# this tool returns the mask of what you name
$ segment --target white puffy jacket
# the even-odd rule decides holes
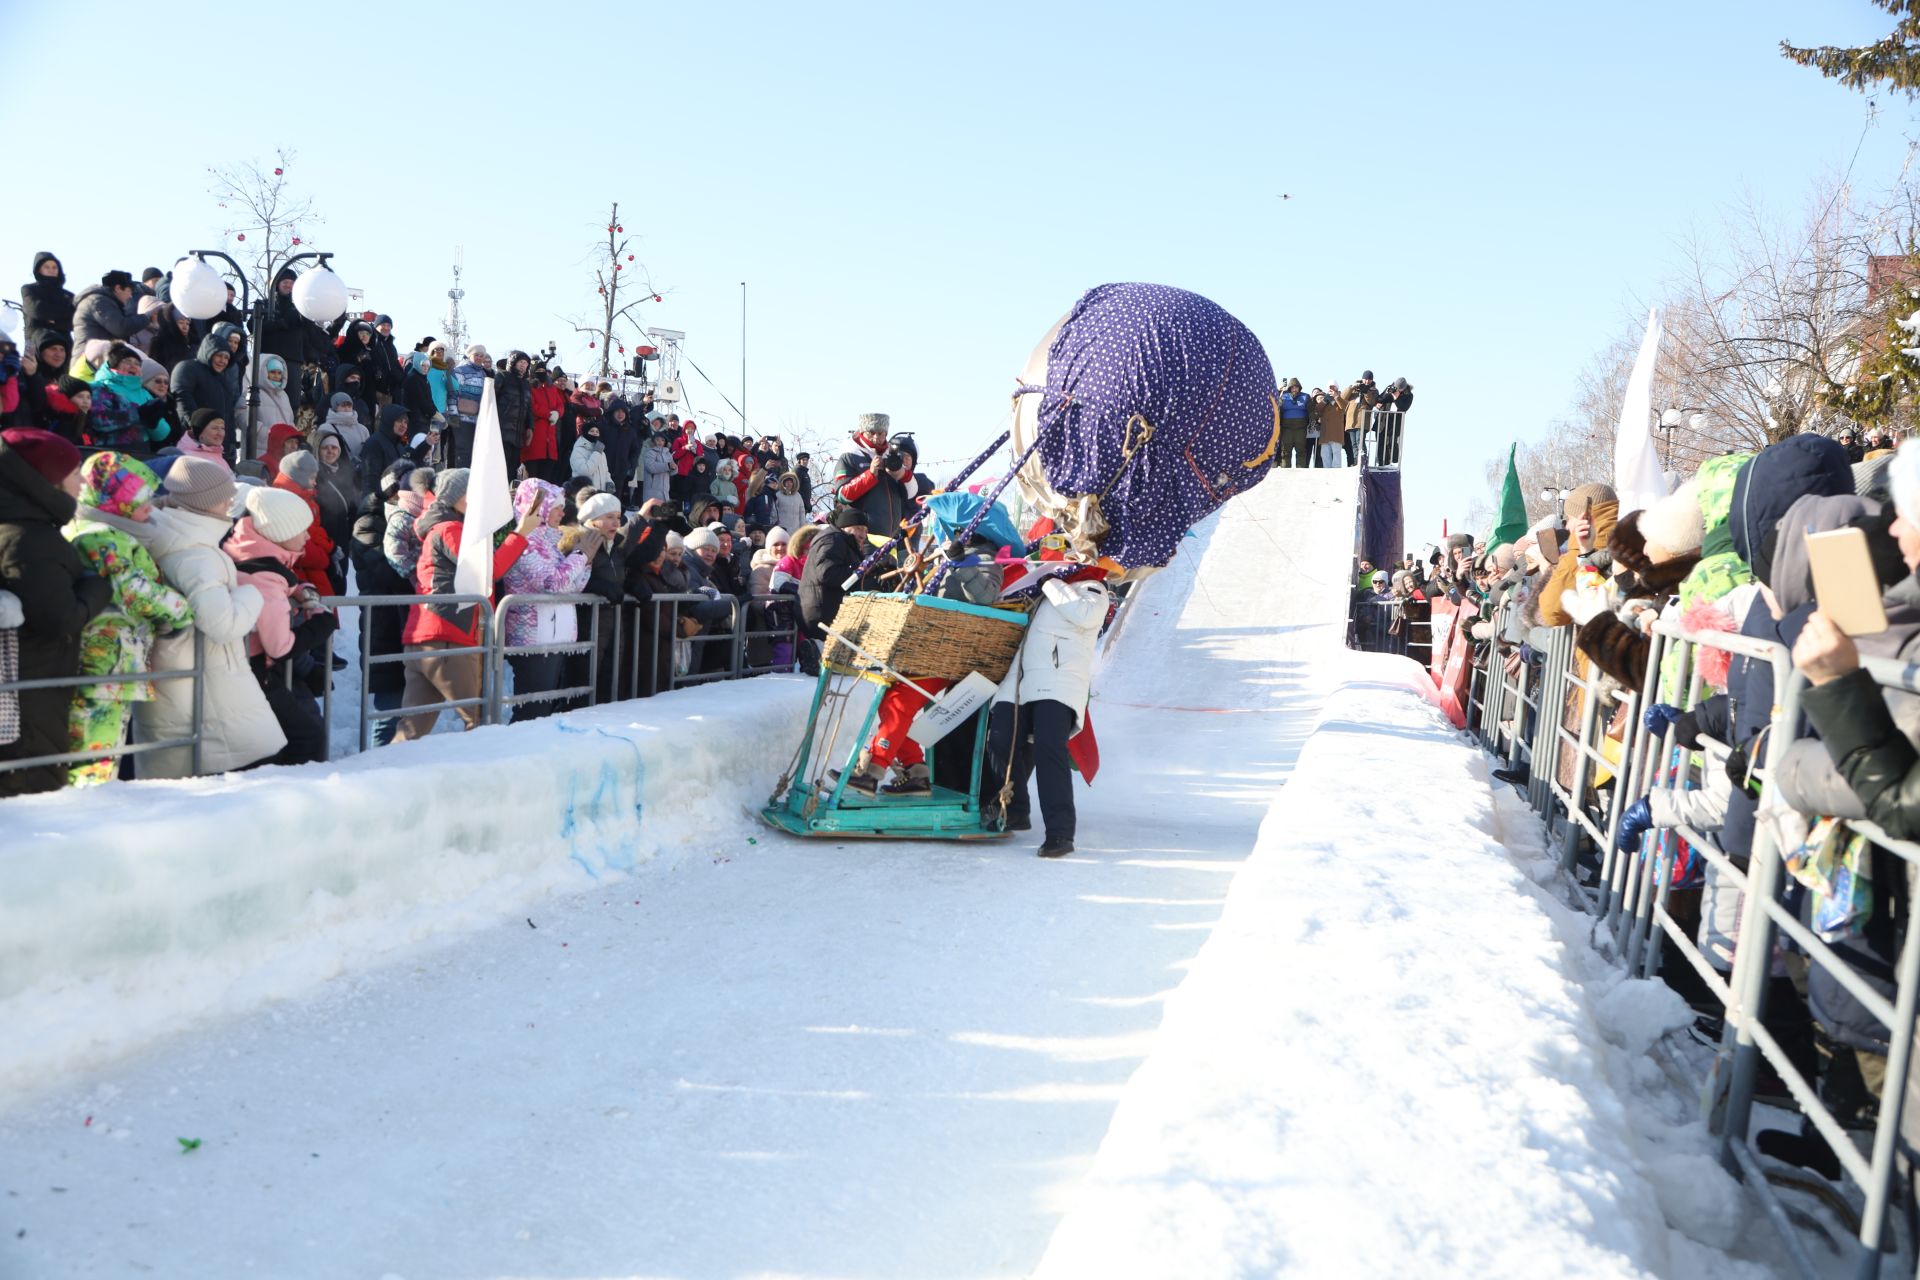
[[[1052,578],[1042,585],[1043,602],[1033,612],[1021,649],[996,695],[995,703],[1019,701],[1023,705],[1049,699],[1074,708],[1076,734],[1083,725],[1093,668],[1095,645],[1110,604],[1110,594],[1104,583],[1093,581],[1071,583]]]
[[[154,670],[186,669],[193,665],[193,639],[196,629],[205,635],[206,674],[203,710],[202,771],[212,775],[272,757],[287,741],[248,661],[247,637],[254,627],[264,602],[257,588],[237,582],[235,564],[220,545],[232,522],[179,508],[157,510],[137,534],[154,558],[167,582],[186,596],[194,609],[195,625],[157,639],[151,653]],[[190,735],[194,692],[192,680],[157,681],[155,700],[134,705],[141,740],[156,741]],[[192,777],[190,748],[181,747],[137,755],[136,776],[143,779]]]

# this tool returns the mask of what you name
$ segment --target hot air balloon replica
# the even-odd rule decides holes
[[[1278,455],[1280,416],[1275,375],[1258,338],[1229,312],[1199,294],[1163,285],[1115,282],[1090,289],[1040,339],[1017,374],[1007,428],[899,530],[870,530],[885,541],[844,582],[851,589],[826,632],[820,672],[806,731],[762,815],[769,823],[798,835],[990,839],[1005,834],[985,813],[1003,809],[1004,779],[982,777],[988,713],[1019,652],[1029,614],[1049,578],[1134,582],[1169,563],[1192,525],[1266,477]],[[926,786],[865,792],[848,785],[883,736],[895,769],[925,757]],[[1013,484],[1038,523],[1018,532],[999,498]],[[965,482],[1005,449],[1010,462],[1000,480],[971,493]],[[1087,781],[1098,765],[1089,722],[1070,746]],[[990,603],[973,602],[982,570],[992,569],[997,590]],[[971,575],[968,592],[951,585]]]

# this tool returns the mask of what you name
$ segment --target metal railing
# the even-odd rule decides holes
[[[201,771],[206,667],[204,634],[195,627],[193,639],[193,664],[190,668],[108,675],[36,678],[0,683],[0,693],[16,693],[57,689],[81,689],[124,684],[192,680],[192,732],[188,737],[146,742],[133,740],[136,729],[133,715],[128,716],[126,740],[108,749],[63,752],[23,758],[0,760],[0,773],[20,770],[87,763],[108,759],[117,760],[166,749],[190,748],[193,774]]]
[[[1783,645],[1736,634],[1687,632],[1670,619],[1653,625],[1645,678],[1639,689],[1625,689],[1574,654],[1571,626],[1529,635],[1530,660],[1508,674],[1502,657],[1510,601],[1496,617],[1496,636],[1483,661],[1476,733],[1485,748],[1511,765],[1524,759],[1530,769],[1527,797],[1561,847],[1559,862],[1570,893],[1594,915],[1596,935],[1632,976],[1656,977],[1666,954],[1683,959],[1721,1011],[1722,1036],[1705,1071],[1693,1071],[1703,1117],[1719,1142],[1722,1161],[1750,1189],[1803,1276],[1818,1276],[1793,1215],[1767,1178],[1754,1143],[1755,1084],[1763,1065],[1774,1073],[1859,1191],[1853,1264],[1856,1277],[1877,1276],[1901,1183],[1895,1157],[1920,997],[1920,928],[1907,927],[1893,969],[1893,997],[1878,992],[1786,904],[1789,883],[1776,812],[1785,806],[1774,772],[1798,736],[1804,682]],[[1648,731],[1641,711],[1656,700],[1691,710],[1704,700],[1698,651],[1710,648],[1770,667],[1773,703],[1749,776],[1758,786],[1751,846],[1743,867],[1720,847],[1716,832],[1684,824],[1651,832],[1620,849],[1621,816],[1630,802],[1655,790],[1684,791],[1706,784],[1706,770],[1722,770],[1731,745],[1701,734],[1698,749],[1679,744],[1672,724],[1658,734]],[[1888,1029],[1885,1077],[1870,1141],[1863,1151],[1766,1023],[1770,979],[1783,938]],[[1706,941],[1720,933],[1711,907],[1703,904],[1697,938],[1672,911],[1681,842],[1698,858],[1711,893],[1739,895],[1730,957],[1722,944],[1709,956]],[[1920,864],[1920,844],[1891,838],[1871,822],[1848,821],[1848,829],[1904,863]],[[1882,686],[1920,693],[1920,667],[1866,658],[1864,665]],[[1598,856],[1584,877],[1577,868],[1585,841]],[[1623,710],[1623,730],[1610,748],[1607,728]],[[1662,1053],[1671,1069],[1688,1071],[1678,1054]],[[1578,702],[1577,728],[1566,727],[1566,709]],[[1572,774],[1563,786],[1558,766],[1570,757]]]
[[[745,601],[723,595],[731,610],[724,624],[704,623],[701,634],[682,637],[679,624],[688,606],[712,604],[715,598],[700,594],[656,595],[649,603],[630,598],[615,605],[598,595],[524,593],[505,596],[497,602],[472,594],[323,596],[317,601],[322,608],[363,610],[357,643],[359,752],[373,750],[377,726],[384,722],[480,707],[482,724],[506,724],[514,707],[557,700],[586,705],[663,693],[717,681],[798,669],[800,639],[795,596],[758,594]],[[0,760],[0,772],[127,757],[170,748],[190,749],[192,775],[201,774],[205,722],[205,639],[196,629],[192,668],[113,675],[19,680],[0,684],[0,692],[12,693],[182,679],[193,681],[191,728],[187,736],[152,742],[129,741],[109,749]],[[424,660],[479,655],[483,680],[477,696],[413,705],[376,707],[370,674],[379,667],[408,668]],[[374,654],[373,610],[409,609],[422,603],[476,608],[478,644]],[[508,609],[542,607],[589,608],[585,640],[514,646],[504,640]],[[509,659],[528,655],[587,656],[586,681],[546,690],[508,690]],[[333,639],[313,653],[323,681],[318,695],[325,744],[322,759],[331,759],[336,699]],[[791,607],[795,623],[752,625],[754,605],[769,613]],[[295,665],[290,661],[274,664],[273,677],[295,687]],[[784,661],[772,661],[772,647],[783,639],[794,647]],[[639,611],[652,608],[664,626],[642,627]],[[768,661],[753,661],[756,641],[768,645]],[[669,663],[661,667],[662,645],[668,646]]]
[[[1375,407],[1369,410],[1360,441],[1363,465],[1386,468],[1398,468],[1400,463],[1405,411]]]

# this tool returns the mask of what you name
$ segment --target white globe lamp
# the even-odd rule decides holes
[[[327,325],[345,313],[349,300],[348,290],[342,279],[322,264],[300,276],[294,285],[292,296],[295,307],[303,316],[317,324]]]
[[[190,256],[180,260],[172,269],[169,296],[175,309],[192,320],[206,320],[220,314],[227,305],[226,288],[219,274],[198,257]]]

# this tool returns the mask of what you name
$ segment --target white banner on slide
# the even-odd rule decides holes
[[[907,735],[922,747],[931,746],[991,701],[999,686],[979,672],[971,672],[961,681],[944,692],[917,715]]]

